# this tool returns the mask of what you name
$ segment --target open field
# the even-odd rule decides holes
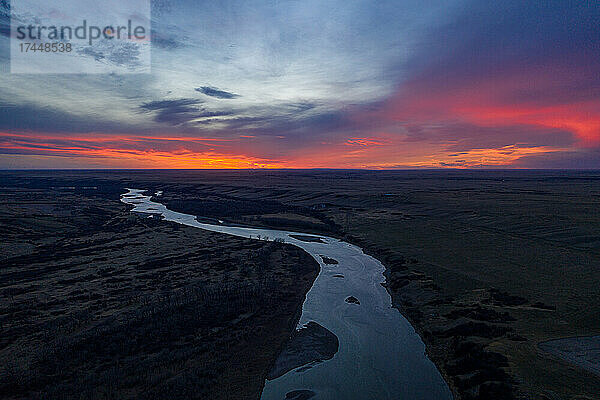
[[[67,172],[53,177],[88,185],[130,185],[165,191],[161,200],[176,210],[235,223],[266,226],[341,237],[364,248],[387,265],[388,287],[395,304],[411,321],[426,342],[429,355],[441,369],[459,398],[597,399],[600,392],[600,378],[589,371],[540,349],[538,343],[558,338],[600,335],[600,288],[597,284],[600,274],[600,173],[591,172],[513,171],[407,171],[385,172],[308,171],[114,171],[110,172]],[[35,171],[33,185],[53,173]]]
[[[266,198],[299,208],[304,206],[306,215],[319,211],[324,222],[333,221],[330,230],[336,229],[350,241],[362,245],[387,264],[390,290],[398,307],[409,317],[428,345],[428,351],[463,398],[498,398],[502,396],[532,398],[598,398],[600,379],[589,372],[539,350],[536,343],[555,338],[598,334],[600,330],[599,278],[600,254],[600,190],[598,174],[532,172],[364,173],[334,174],[322,172],[312,176],[295,175],[291,178],[248,179],[248,183],[219,184],[211,191],[202,186],[198,189],[248,199]]]
[[[37,181],[28,187],[28,181],[10,182],[0,179],[0,230],[2,234],[0,281],[0,398],[70,399],[143,398],[255,399],[259,397],[266,377],[293,330],[305,295],[318,271],[318,265],[310,256],[292,246],[275,243],[264,243],[221,235],[134,215],[119,200],[120,185],[99,187],[91,185],[86,189],[72,182],[67,185]]]

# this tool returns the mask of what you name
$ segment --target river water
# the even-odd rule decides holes
[[[123,202],[134,206],[132,211],[160,215],[166,220],[215,232],[259,240],[273,240],[277,238],[303,249],[315,258],[320,264],[320,271],[304,302],[298,328],[314,321],[335,334],[339,341],[339,347],[333,358],[320,362],[314,362],[302,368],[296,368],[273,380],[267,380],[261,398],[265,400],[301,399],[300,393],[315,400],[343,400],[347,399],[374,400],[395,399],[418,400],[439,400],[452,399],[451,392],[434,364],[427,358],[423,342],[410,324],[391,304],[391,298],[383,285],[385,268],[378,260],[366,254],[358,247],[334,238],[276,230],[206,224],[198,222],[195,216],[171,211],[161,204],[151,201],[151,196],[144,196],[145,190],[130,189],[120,198]],[[325,264],[322,255],[336,260],[339,264]],[[306,236],[322,239],[318,242],[306,241]],[[356,298],[360,304],[345,301],[350,296]],[[302,235],[302,241],[289,235]]]

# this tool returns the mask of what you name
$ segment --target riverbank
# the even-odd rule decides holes
[[[395,399],[406,398],[428,400],[434,397],[438,399],[451,399],[450,391],[432,362],[424,356],[425,346],[408,322],[398,311],[393,309],[390,296],[383,287],[385,269],[379,261],[367,255],[359,248],[334,238],[303,235],[288,231],[247,227],[207,224],[200,222],[195,215],[174,211],[144,195],[145,190],[129,189],[128,193],[122,196],[122,201],[135,206],[132,212],[159,216],[163,220],[211,231],[258,240],[290,243],[304,250],[314,258],[321,260],[321,270],[309,292],[303,305],[300,323],[303,328],[296,332],[278,359],[262,394],[262,399],[277,400],[295,394],[299,388],[315,393],[322,400],[361,398]]]
[[[123,172],[64,172],[62,176],[69,176],[68,187],[76,179],[84,186],[117,184],[121,187],[134,184],[159,190],[176,200],[190,199],[202,206],[202,199],[212,200],[212,205],[221,203],[222,220],[338,237],[361,246],[385,264],[395,303],[411,321],[427,344],[427,350],[454,389],[457,398],[473,398],[487,378],[486,368],[471,363],[466,354],[475,354],[494,370],[508,377],[515,398],[554,399],[594,398],[600,391],[600,378],[584,369],[539,349],[538,344],[554,339],[600,335],[599,273],[600,255],[600,215],[596,211],[600,205],[599,174],[590,171],[127,171]],[[56,179],[55,173],[35,172],[42,179]],[[472,365],[472,374],[459,365]]]
[[[0,339],[0,397],[8,399],[140,398],[259,399],[268,372],[295,328],[305,296],[318,272],[318,263],[304,252],[290,245],[260,242],[217,234],[135,215],[111,193],[90,190],[10,187],[3,182],[0,197],[0,230],[3,234],[0,279],[0,315],[3,333]]]
[[[328,171],[308,173],[293,172],[264,172],[269,181],[262,181],[263,174],[223,173],[200,173],[196,181],[188,179],[186,184],[171,182],[170,193],[197,201],[206,198],[227,200],[240,199],[257,205],[227,219],[234,221],[252,220],[256,225],[341,237],[360,246],[384,262],[394,303],[412,322],[427,344],[428,352],[452,386],[458,398],[484,398],[495,391],[508,398],[570,399],[579,397],[592,399],[600,390],[600,382],[596,376],[538,348],[538,343],[557,338],[600,334],[599,305],[593,300],[600,295],[596,282],[600,277],[596,266],[600,260],[600,222],[593,210],[598,207],[597,177],[592,173],[551,171],[429,172],[342,172]],[[262,203],[265,199],[286,214],[285,225],[272,226],[274,210],[268,210],[269,218],[262,221]],[[320,221],[328,229],[320,229],[318,224],[306,225],[307,219]],[[298,216],[298,222],[290,222],[292,214]]]

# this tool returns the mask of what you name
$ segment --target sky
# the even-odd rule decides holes
[[[10,13],[8,0],[0,0],[0,169],[41,168],[353,168],[378,169],[437,168],[600,168],[600,2],[593,1],[550,0],[542,1],[420,0],[392,1],[315,0],[227,1],[156,0],[152,2],[152,55],[151,74],[10,74]]]

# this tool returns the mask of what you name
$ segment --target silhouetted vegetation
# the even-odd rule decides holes
[[[428,353],[450,384],[457,399],[545,398],[550,399],[593,398],[600,392],[600,382],[582,368],[546,353],[538,348],[537,343],[564,337],[599,334],[598,325],[600,287],[597,283],[600,252],[599,175],[596,171],[163,171],[36,173],[23,182],[24,187],[41,187],[38,178],[47,186],[58,186],[52,179],[66,180],[60,186],[72,186],[68,178],[83,183],[86,179],[106,188],[115,184],[165,190],[164,201],[192,199],[235,204],[236,211],[223,218],[224,222],[288,229],[318,235],[330,235],[360,246],[386,265],[387,287],[393,298],[393,302],[411,322],[426,344]],[[43,234],[31,232],[26,222],[0,226],[0,232],[19,232],[41,238],[54,233],[46,227]],[[52,273],[49,266],[32,266],[36,271],[21,276],[31,279],[38,273]],[[12,285],[10,295],[19,300],[21,290],[36,290]],[[254,277],[254,268],[249,267],[232,273]],[[159,286],[165,276],[155,274],[150,282]],[[26,321],[25,305],[13,314]],[[46,298],[44,304],[48,307],[58,300]],[[74,288],[72,297],[88,296],[86,292],[78,294]],[[169,267],[163,267],[157,271],[149,270],[140,274],[153,274]],[[455,351],[462,344],[470,346]],[[485,360],[478,364],[472,358]]]
[[[51,189],[48,181],[46,189],[8,188],[0,195],[0,230],[7,232],[1,244],[4,258],[0,272],[0,315],[2,327],[0,338],[0,397],[31,399],[104,399],[108,398],[165,399],[175,398],[220,399],[257,399],[267,373],[294,328],[304,297],[318,270],[318,264],[301,250],[280,242],[259,242],[221,235],[132,214],[117,198],[105,198],[67,189]],[[11,225],[24,228],[11,230]]]

